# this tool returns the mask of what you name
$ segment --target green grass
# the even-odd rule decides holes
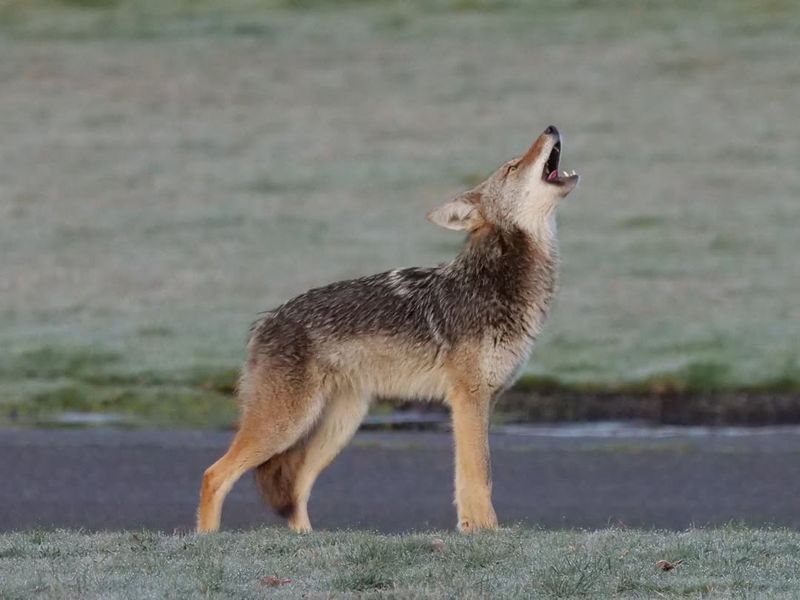
[[[465,536],[449,533],[382,535],[365,532],[315,533],[304,537],[273,529],[199,537],[137,532],[87,534],[67,531],[14,533],[0,535],[0,598],[27,598],[232,597],[243,598],[321,596],[329,597],[376,596],[446,598],[574,598],[578,597],[659,598],[793,598],[800,594],[800,533],[792,531],[728,527],[675,533],[617,530],[557,532],[516,528],[489,534]],[[666,573],[654,565],[658,560],[683,561],[677,568]],[[275,580],[289,581],[273,587]]]
[[[124,426],[161,425],[196,428],[224,428],[233,424],[238,416],[233,394],[238,372],[234,369],[212,369],[190,368],[180,370],[130,373],[125,371],[123,356],[82,348],[67,351],[63,349],[43,348],[16,356],[0,369],[0,381],[13,381],[2,386],[4,400],[0,405],[0,424],[57,425],[61,415],[72,413],[99,413],[116,415],[118,424]],[[153,335],[161,335],[155,329]]]
[[[524,149],[548,123],[558,123],[565,135],[564,166],[582,173],[582,187],[565,201],[559,216],[563,268],[559,295],[551,319],[528,367],[528,377],[568,389],[781,390],[796,393],[800,385],[800,274],[796,258],[800,187],[800,125],[792,95],[800,83],[800,63],[796,60],[800,10],[795,2],[747,0],[661,3],[470,1],[361,2],[214,0],[0,0],[0,78],[0,394],[0,406],[22,413],[66,406],[155,415],[159,411],[174,414],[227,399],[201,385],[205,374],[233,373],[242,361],[246,330],[256,314],[314,285],[396,267],[448,260],[461,238],[425,223],[423,214]]]

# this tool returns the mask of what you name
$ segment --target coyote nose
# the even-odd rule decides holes
[[[560,134],[559,133],[556,127],[552,125],[550,125],[546,128],[545,133],[558,136]]]

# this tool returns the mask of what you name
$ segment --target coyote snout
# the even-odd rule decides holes
[[[310,531],[307,503],[316,478],[353,436],[374,397],[441,399],[451,407],[456,450],[455,491],[459,529],[466,532],[498,525],[492,504],[488,436],[489,412],[494,400],[512,384],[527,359],[547,315],[556,286],[557,252],[555,213],[559,201],[577,186],[578,175],[558,171],[563,146],[557,129],[549,126],[523,155],[505,163],[479,185],[430,212],[427,218],[442,227],[469,232],[462,251],[451,261],[434,268],[405,268],[313,289],[266,313],[251,329],[247,358],[239,381],[240,427],[227,453],[204,473],[197,520],[200,532],[218,529],[223,500],[235,481],[248,469],[256,468],[256,480],[265,499],[298,531]]]
[[[550,229],[558,202],[576,187],[579,179],[578,175],[559,171],[562,145],[560,134],[554,126],[550,126],[538,137],[524,155],[507,162],[495,171],[488,179],[472,190],[463,194],[451,202],[430,212],[427,217],[435,223],[446,228],[472,231],[488,224],[508,230],[516,227],[535,237],[552,236]]]

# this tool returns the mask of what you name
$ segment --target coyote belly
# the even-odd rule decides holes
[[[455,260],[435,268],[406,268],[313,289],[269,312],[253,325],[248,345],[248,357],[239,381],[240,427],[227,453],[204,473],[197,529],[208,532],[218,529],[222,503],[230,487],[247,470],[255,467],[257,483],[265,499],[299,531],[310,531],[307,503],[315,479],[352,437],[374,397],[442,400],[451,407],[456,448],[456,500],[459,528],[464,531],[497,527],[492,505],[488,450],[489,413],[494,399],[513,382],[525,362],[548,313],[556,285],[557,249],[554,215],[558,201],[576,186],[577,176],[558,173],[561,138],[552,126],[536,140],[526,154],[501,166],[485,182],[428,214],[429,220],[447,228],[468,231],[467,241]]]

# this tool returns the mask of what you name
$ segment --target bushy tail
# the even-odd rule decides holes
[[[303,441],[281,453],[275,455],[255,469],[255,481],[264,501],[274,509],[279,516],[286,518],[290,518],[296,509],[295,482],[303,459]]]

